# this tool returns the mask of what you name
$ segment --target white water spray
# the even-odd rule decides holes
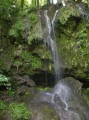
[[[58,95],[58,96],[65,105],[65,110],[68,110],[68,104],[67,103],[70,95],[70,91],[69,87],[66,86],[62,84],[58,84],[54,87],[53,92],[53,93]]]

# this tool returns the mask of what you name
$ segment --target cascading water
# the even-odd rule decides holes
[[[68,102],[71,98],[72,93],[71,92],[71,88],[70,90],[69,86],[65,85],[63,82],[61,83],[56,84],[53,90],[53,97],[54,99],[53,100],[55,104],[54,98],[55,100],[55,95],[59,97],[62,102],[65,106],[64,109],[68,115],[67,116],[63,116],[63,120],[65,119],[66,120],[72,120],[73,115],[74,116],[73,120],[81,120],[78,114],[79,113],[77,113],[73,111],[69,110]],[[57,103],[55,107],[58,109],[56,110],[60,109],[56,107],[60,107],[59,106]]]
[[[55,40],[55,36],[54,27],[54,23],[58,10],[55,12],[52,22],[51,22],[49,17],[48,16],[48,12],[49,11],[45,10],[44,14],[46,21],[46,22],[47,36],[45,40],[45,43],[49,46],[47,47],[51,47],[50,48],[52,55],[54,63],[55,76],[55,80],[58,81],[60,77],[59,64],[59,59],[58,55],[57,46]]]
[[[47,43],[48,47],[50,47],[54,63],[55,76],[55,80],[58,81],[60,77],[59,68],[59,60],[57,48],[56,41],[55,33],[54,28],[55,19],[58,12],[58,11],[57,9],[53,17],[52,21],[51,23],[50,19],[48,15],[48,11],[46,10],[45,9],[44,15],[46,19],[46,25],[47,31],[48,35],[47,33],[47,38],[45,39],[45,43]],[[48,95],[52,97],[51,99],[51,103],[55,103],[54,99],[55,97],[56,94],[59,98],[60,97],[61,100],[65,106],[65,110],[68,110],[68,106],[67,102],[69,94],[69,88],[66,86],[61,84],[57,84],[54,89],[52,94],[50,93],[46,93],[46,95]]]

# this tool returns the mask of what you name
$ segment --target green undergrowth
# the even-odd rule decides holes
[[[7,118],[9,115],[9,119],[12,120],[19,120],[17,119],[22,120],[31,120],[31,113],[28,109],[26,105],[23,103],[11,103],[8,105],[7,106],[4,102],[0,100],[0,118],[2,115],[2,118]]]

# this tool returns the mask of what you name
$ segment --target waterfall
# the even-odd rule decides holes
[[[58,54],[57,47],[55,39],[56,37],[55,38],[54,25],[55,20],[58,10],[56,11],[52,20],[52,22],[50,19],[48,15],[48,11],[46,9],[44,13],[44,14],[46,21],[47,37],[46,35],[45,43],[47,44],[51,51],[53,59],[54,65],[55,75],[55,79],[56,81],[59,80],[60,76],[59,65],[59,59]]]
[[[72,120],[72,116],[74,116],[73,120],[80,120],[80,118],[78,114],[79,113],[77,113],[73,111],[69,110],[69,107],[68,102],[72,93],[71,92],[70,88],[66,85],[64,83],[60,83],[56,84],[54,88],[52,93],[49,93],[47,92],[43,94],[47,97],[43,98],[43,101],[47,101],[48,99],[48,102],[54,104],[54,107],[56,111],[57,112],[61,110],[60,106],[57,103],[57,101],[55,101],[55,97],[61,98],[60,99],[64,106],[64,111],[66,111],[67,116],[63,115],[65,116],[61,116],[63,117],[63,120],[65,119],[66,120]],[[47,35],[45,41],[46,45],[47,44],[51,51],[54,64],[55,76],[56,83],[59,80],[60,76],[59,66],[60,62],[59,60],[57,48],[56,41],[54,26],[56,16],[58,12],[58,11],[57,9],[54,15],[52,20],[51,21],[48,15],[48,11],[46,9],[44,13],[44,14],[46,21],[46,29]],[[49,97],[51,97],[51,99],[49,102]],[[60,113],[58,113],[59,115],[60,117]]]

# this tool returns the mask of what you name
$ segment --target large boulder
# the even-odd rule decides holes
[[[69,77],[64,79],[63,79],[59,81],[58,82],[54,87],[52,91],[50,92],[43,92],[42,94],[42,92],[37,95],[31,103],[30,106],[30,108],[34,108],[32,110],[33,115],[33,120],[35,120],[36,117],[37,118],[39,119],[36,120],[45,120],[46,114],[43,114],[44,108],[43,106],[49,107],[53,112],[54,110],[54,116],[56,116],[56,118],[54,120],[84,120],[88,120],[89,118],[89,113],[88,115],[89,109],[89,108],[86,102],[81,95],[81,90],[82,84],[78,81],[73,78]],[[47,116],[48,120],[49,120],[49,116]],[[35,117],[34,119],[34,115]],[[37,117],[39,116],[39,118]]]

